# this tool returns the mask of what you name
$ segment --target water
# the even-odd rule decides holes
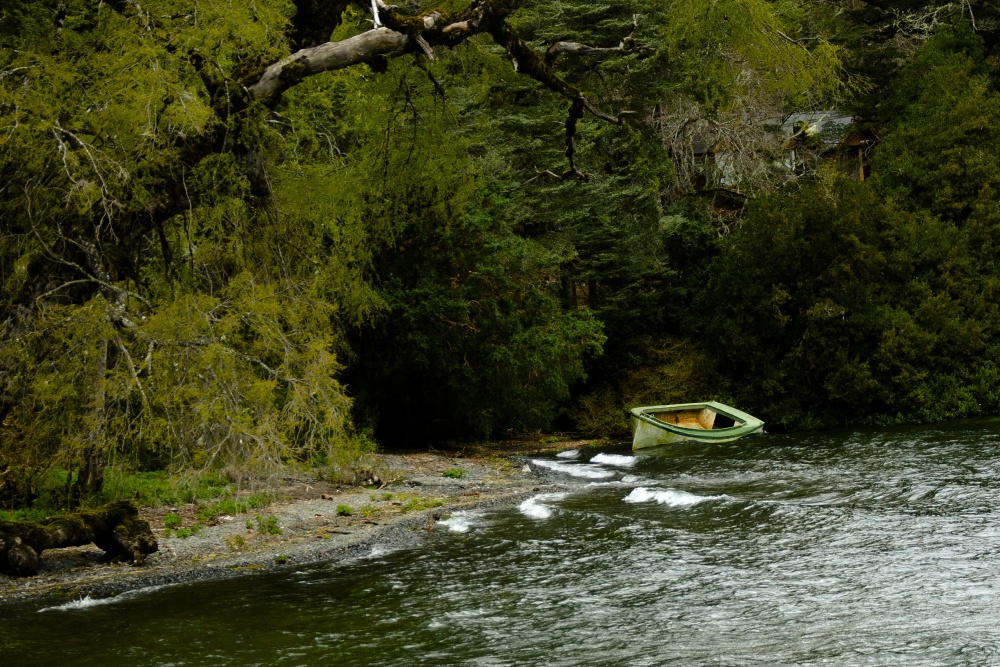
[[[0,665],[463,665],[487,667],[506,665],[907,665],[1000,665],[1000,422],[968,422],[931,428],[789,436],[755,436],[736,443],[693,447],[631,458],[627,448],[545,460],[568,486],[566,494],[544,494],[508,511],[458,513],[439,525],[424,548],[378,555],[352,563],[136,592],[108,601],[85,601],[39,612],[29,607],[0,609]]]

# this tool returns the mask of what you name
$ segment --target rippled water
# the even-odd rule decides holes
[[[1000,665],[1000,422],[975,422],[920,429],[785,436],[759,435],[736,443],[689,447],[634,457],[625,448],[546,459],[548,474],[568,485],[564,493],[540,495],[508,510],[454,515],[437,527],[426,547],[377,556],[342,566],[319,565],[284,574],[170,587],[41,611],[26,608],[0,610],[0,665],[589,665]]]

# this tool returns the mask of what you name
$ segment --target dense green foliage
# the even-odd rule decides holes
[[[144,467],[221,465],[253,470],[298,456],[335,456],[334,444],[343,443],[349,404],[335,375],[341,368],[335,353],[343,325],[362,320],[377,300],[363,282],[360,265],[370,230],[351,220],[333,222],[302,201],[305,189],[324,183],[322,171],[282,167],[285,140],[258,113],[221,118],[193,63],[177,57],[171,45],[179,39],[211,54],[218,68],[265,61],[280,55],[281,44],[265,27],[289,10],[282,2],[233,11],[221,7],[202,11],[198,29],[181,19],[169,30],[142,30],[145,17],[79,3],[69,5],[61,29],[34,3],[25,3],[23,11],[6,15],[5,32],[18,36],[20,49],[5,51],[4,123],[8,128],[0,170],[4,175],[3,297],[13,315],[4,321],[0,357],[5,387],[0,448],[9,477],[57,464],[68,468],[102,466],[108,458]],[[208,141],[220,144],[211,151],[199,147]],[[243,23],[260,29],[235,31]]]
[[[991,3],[803,3],[796,0],[703,0],[419,3],[383,12],[409,39],[406,49],[355,60],[335,71],[311,72],[298,60],[282,71],[283,95],[260,98],[254,87],[268,67],[301,48],[371,34],[370,3],[278,0],[192,7],[174,0],[15,0],[0,11],[0,502],[19,506],[58,487],[66,501],[101,489],[104,469],[216,471],[235,481],[297,463],[345,469],[377,441],[402,445],[564,426],[611,434],[625,427],[622,410],[632,404],[715,397],[729,399],[782,427],[936,419],[999,409],[995,252],[1000,184],[1000,126]],[[854,132],[877,143],[859,155],[781,125],[790,112],[837,109],[858,113]],[[847,176],[858,161],[867,163],[864,182]]]
[[[846,423],[925,421],[995,412],[1000,408],[1000,319],[995,241],[1000,231],[996,205],[1000,167],[998,133],[1000,97],[993,86],[982,43],[965,24],[940,30],[895,77],[880,112],[890,119],[874,159],[874,177],[862,184],[835,175],[793,192],[779,194],[756,203],[737,234],[728,240],[705,298],[721,305],[708,326],[718,354],[730,370],[736,396],[783,427],[796,428]]]

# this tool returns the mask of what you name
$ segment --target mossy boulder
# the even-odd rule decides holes
[[[158,550],[158,545],[147,521],[139,519],[137,507],[126,501],[118,501],[97,509],[43,519],[37,522],[0,522],[0,571],[18,576],[30,576],[36,574],[39,568],[41,554],[44,550],[84,545],[92,543],[104,550],[108,561],[142,564],[146,556]]]

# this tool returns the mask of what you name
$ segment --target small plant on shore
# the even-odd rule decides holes
[[[229,537],[226,541],[231,550],[238,551],[243,549],[246,545],[246,539],[241,535],[234,535]]]
[[[429,507],[439,507],[444,504],[442,501],[436,500],[433,498],[426,498],[422,496],[415,496],[411,498],[400,508],[404,513],[409,512],[418,512],[426,509]]]
[[[168,513],[164,518],[164,527],[163,536],[166,538],[170,538],[173,534],[175,530],[179,530],[183,524],[181,517],[175,513]]]
[[[358,509],[362,517],[366,518],[370,518],[375,515],[378,511],[377,507],[370,505],[365,505]]]
[[[352,516],[353,512],[352,508],[346,505],[341,504],[337,506],[336,511],[337,516]]]
[[[191,529],[184,528],[180,528],[176,530],[176,537],[183,539],[185,539],[189,537],[193,534]]]
[[[254,525],[253,521],[248,519],[247,521],[246,519],[245,525],[248,530],[252,530],[254,529]]]
[[[277,555],[275,558],[275,563],[279,565],[283,565],[287,563],[289,558],[285,555]]]
[[[464,469],[458,468],[453,468],[446,470],[442,473],[442,477],[449,478],[458,479],[463,477],[465,473]]]
[[[274,516],[269,516],[263,517],[259,514],[255,517],[256,519],[257,529],[259,533],[269,535],[282,535],[282,530],[278,524],[278,519]]]
[[[212,523],[220,516],[242,514],[255,509],[260,509],[267,506],[271,500],[272,496],[266,493],[257,493],[242,499],[237,499],[227,496],[215,501],[200,505],[197,510],[197,518],[204,523]]]
[[[444,505],[444,500],[428,497],[416,496],[411,498],[399,508],[404,514],[412,511],[419,511],[434,507],[439,507]]]
[[[508,473],[513,469],[514,465],[511,460],[506,457],[495,454],[491,454],[487,459],[487,463],[488,463],[502,473]]]
[[[390,493],[386,493],[382,495],[381,500],[384,501],[389,501],[393,500],[394,496],[394,494]]]

